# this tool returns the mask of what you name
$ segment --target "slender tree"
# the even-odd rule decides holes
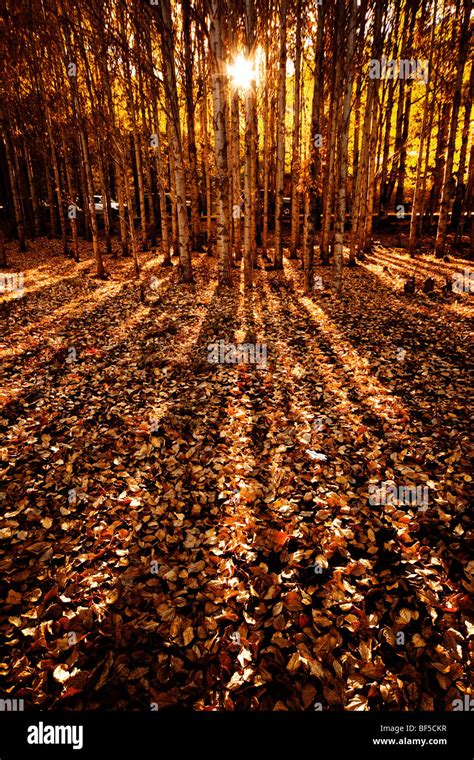
[[[160,31],[163,66],[164,84],[170,116],[169,123],[169,134],[174,164],[174,178],[176,190],[176,200],[179,238],[178,240],[182,282],[192,282],[193,278],[188,220],[186,208],[186,184],[183,147],[181,135],[180,114],[174,58],[175,34],[172,20],[170,0],[162,0],[160,5],[152,8],[157,10],[157,14]]]
[[[440,257],[445,253],[448,222],[449,209],[452,198],[452,174],[454,159],[458,121],[458,116],[460,107],[463,76],[469,48],[470,34],[470,16],[471,6],[469,0],[463,0],[460,24],[460,32],[458,54],[456,68],[456,76],[453,95],[453,101],[444,173],[435,249],[436,256]]]
[[[283,213],[284,183],[285,157],[285,127],[286,105],[286,74],[287,52],[287,0],[280,0],[279,7],[279,22],[280,38],[278,84],[277,119],[276,171],[276,193],[275,216],[275,246],[274,265],[275,269],[283,269],[283,244],[282,235]]]
[[[348,168],[348,155],[349,121],[353,81],[355,40],[357,16],[357,0],[350,0],[348,12],[348,28],[345,67],[345,85],[338,139],[339,139],[338,154],[340,165],[339,184],[336,190],[335,237],[334,257],[335,261],[336,285],[339,292],[342,288],[342,275],[344,232],[346,209],[346,184]],[[340,5],[339,17],[342,25],[342,18],[344,10],[344,0],[338,0]],[[341,32],[340,37],[341,43],[343,36]],[[338,66],[342,66],[342,62],[338,62]]]

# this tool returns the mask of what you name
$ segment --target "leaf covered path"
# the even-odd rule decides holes
[[[400,250],[378,246],[362,267],[346,270],[343,298],[333,295],[330,269],[317,268],[325,289],[304,297],[298,263],[285,260],[285,274],[258,270],[253,294],[244,296],[237,269],[234,288],[216,292],[214,259],[195,255],[196,286],[177,285],[176,270],[159,267],[157,258],[148,258],[142,275],[158,305],[142,305],[129,261],[110,261],[111,281],[94,280],[90,258],[77,266],[54,255],[46,265],[33,246],[29,255],[9,253],[13,266],[25,271],[26,297],[5,304],[2,412],[4,491],[0,552],[4,617],[1,624],[3,692],[38,707],[136,709],[175,707],[201,709],[448,709],[468,688],[468,637],[474,631],[468,605],[474,569],[469,553],[468,378],[470,314],[468,294],[441,296],[439,285],[468,262],[424,260],[418,264],[419,277],[435,272],[436,296],[400,296],[402,279],[416,266]],[[264,343],[268,348],[267,366],[208,363],[208,345],[222,340],[228,343]],[[370,505],[369,486],[384,483],[428,488],[427,510],[404,504]]]

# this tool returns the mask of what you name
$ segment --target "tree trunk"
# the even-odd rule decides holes
[[[162,151],[162,142],[159,130],[159,123],[156,97],[152,94],[151,98],[152,102],[152,114],[154,135],[156,135],[156,144],[154,148],[155,163],[158,187],[162,246],[163,262],[165,266],[172,266],[171,257],[168,217],[167,210],[165,186],[164,165]]]
[[[36,178],[34,174],[31,153],[27,144],[25,144],[25,153],[28,177],[29,182],[33,215],[33,226],[34,236],[37,237],[41,235],[42,228],[40,208],[38,198],[36,186]]]
[[[385,109],[385,130],[383,143],[382,164],[380,179],[379,204],[378,211],[380,217],[385,216],[387,208],[387,198],[388,170],[390,150],[390,140],[392,121],[393,104],[394,96],[395,80],[391,79],[388,83],[387,103]]]
[[[140,274],[140,269],[138,253],[138,245],[134,225],[132,200],[127,173],[127,154],[125,146],[126,142],[120,146],[119,150],[121,161],[121,165],[124,178],[124,188],[125,200],[127,204],[130,239],[131,243],[135,277],[139,280]]]
[[[99,181],[100,185],[102,201],[103,212],[104,230],[106,242],[106,254],[109,255],[112,253],[111,237],[111,227],[109,194],[106,177],[106,170],[104,164],[104,156],[105,146],[103,146],[99,159],[98,164]]]
[[[324,184],[322,225],[320,243],[320,257],[322,265],[328,265],[330,259],[329,240],[334,198],[334,186],[335,182],[334,171],[336,144],[336,139],[338,108],[337,97],[341,73],[335,48],[333,48],[333,56],[331,74],[331,95],[329,113],[330,113],[329,128],[329,134],[324,172]],[[336,17],[336,27],[341,23],[337,15],[340,9],[339,5],[335,7]]]
[[[348,146],[350,110],[353,80],[357,0],[350,0],[348,19],[347,55],[345,64],[346,76],[344,99],[342,106],[342,117],[339,134],[338,159],[340,163],[339,185],[336,190],[335,233],[334,258],[336,286],[339,293],[342,288],[343,249],[346,205],[346,187],[348,164]],[[344,0],[338,0],[340,7],[339,22],[341,29],[344,16]],[[338,60],[337,65],[341,66],[342,62]],[[342,31],[340,35],[341,41],[343,37]],[[338,49],[343,49],[341,44]]]
[[[270,29],[265,30],[265,69],[264,90],[263,123],[263,158],[264,162],[263,169],[263,220],[262,245],[264,256],[267,256],[268,242],[269,204],[269,184],[270,164],[269,145],[270,147],[269,131],[270,127],[269,108],[269,85],[270,71],[269,48],[269,37]]]
[[[161,14],[161,39],[164,83],[170,114],[170,146],[173,154],[178,228],[178,241],[180,258],[181,282],[192,283],[193,279],[189,229],[186,206],[186,184],[180,122],[180,116],[175,67],[175,55],[174,32],[172,20],[170,0],[161,0],[160,6],[156,6]]]
[[[144,149],[143,154],[145,184],[148,197],[148,210],[150,229],[148,237],[154,246],[156,243],[156,215],[155,211],[157,207],[154,190],[154,186],[151,167],[152,161],[150,150],[150,142],[146,138],[150,133],[149,110],[147,115],[147,109],[145,105],[144,78],[140,73],[139,80],[139,92],[140,104],[141,126],[141,138],[140,142]],[[149,98],[147,92],[147,104],[149,104]]]
[[[279,18],[280,40],[278,86],[277,117],[276,175],[275,232],[275,246],[274,265],[275,269],[283,269],[283,252],[282,233],[283,211],[284,183],[285,157],[285,127],[286,105],[286,73],[287,51],[287,0],[280,0]]]
[[[114,165],[116,186],[119,209],[120,249],[122,258],[129,256],[128,241],[128,235],[126,219],[124,181],[123,170],[121,161],[115,160]],[[107,62],[107,48],[103,49],[102,68],[102,76],[106,95],[112,130],[116,141],[120,140],[117,130],[115,112],[110,81],[110,77]]]
[[[250,106],[249,117],[251,124],[251,152],[250,157],[251,161],[250,168],[251,172],[250,176],[251,182],[250,186],[251,200],[251,243],[253,262],[253,266],[257,267],[257,217],[259,205],[257,195],[258,173],[258,123],[256,101],[256,83],[252,82],[249,92],[250,96],[249,105]],[[255,39],[253,39],[252,50],[254,49]]]
[[[98,228],[95,207],[93,181],[88,142],[84,129],[81,127],[80,133],[85,172],[87,188],[93,247],[93,252],[97,267],[97,274],[99,278],[104,279],[108,276],[104,266],[100,249]]]
[[[422,177],[422,184],[420,192],[420,215],[418,225],[418,234],[422,234],[426,227],[425,213],[426,201],[426,189],[428,177],[431,151],[432,130],[434,119],[435,109],[437,101],[437,93],[439,74],[439,56],[436,56],[435,60],[433,81],[431,89],[432,91],[431,101],[429,107],[429,115],[428,119],[426,148],[424,162],[424,169]]]
[[[321,122],[324,82],[324,33],[325,5],[318,5],[318,13],[312,105],[309,154],[309,168],[308,187],[305,196],[303,253],[304,283],[304,291],[309,294],[313,288],[314,249],[316,236],[316,226],[319,218],[320,206],[317,187],[320,164],[320,139],[322,130]]]
[[[207,81],[204,53],[199,46],[200,69],[202,84],[201,121],[202,159],[203,165],[204,187],[206,202],[206,242],[208,255],[212,255],[212,210],[211,187],[211,178],[209,156],[208,114],[208,104]]]
[[[368,201],[368,189],[370,166],[370,150],[372,131],[372,120],[376,114],[376,100],[378,89],[378,79],[371,79],[368,83],[368,87],[364,118],[362,140],[361,155],[357,177],[355,201],[352,213],[352,227],[349,264],[353,265],[355,261],[355,254],[357,250],[362,251],[364,247]],[[372,59],[378,60],[379,56],[381,13],[381,8],[377,4],[374,20],[374,29],[372,49]]]
[[[84,191],[87,198],[92,239],[93,254],[97,265],[97,274],[99,278],[104,279],[109,275],[105,269],[100,249],[97,219],[95,209],[93,179],[89,148],[80,99],[77,87],[76,77],[68,75],[73,107],[74,119],[78,129],[83,161],[84,179]],[[76,56],[72,54],[70,35],[67,24],[64,29],[65,35],[66,58],[70,61],[76,60]],[[88,63],[83,47],[82,49],[83,61],[86,72],[86,78],[89,78]],[[56,0],[60,9],[62,18],[67,18],[62,7],[62,0]]]
[[[469,28],[470,6],[469,0],[463,0],[463,14],[461,22],[458,58],[456,68],[456,77],[453,96],[453,101],[446,160],[445,165],[438,225],[435,247],[435,253],[438,258],[444,254],[446,245],[448,217],[452,193],[452,174],[456,142],[457,125],[461,99],[461,94],[463,75],[469,47]]]
[[[167,135],[169,162],[168,168],[169,172],[170,197],[171,213],[171,248],[173,256],[179,256],[179,242],[178,219],[177,204],[176,179],[174,154],[171,147],[173,143],[171,124],[170,120],[167,118]]]
[[[68,216],[70,222],[72,235],[72,254],[75,261],[79,262],[78,236],[77,221],[77,192],[74,187],[73,173],[69,157],[66,136],[65,127],[61,123],[61,137],[65,167],[68,202],[67,200]]]
[[[464,178],[466,167],[467,151],[471,122],[471,117],[472,103],[474,91],[474,65],[471,64],[471,68],[470,79],[465,101],[464,118],[461,141],[461,145],[457,173],[457,179],[456,190],[451,219],[451,228],[456,231],[454,244],[457,245],[461,238],[464,219],[464,213],[466,202],[466,186],[464,183]]]
[[[5,245],[5,236],[3,231],[0,227],[0,267],[4,268],[8,268],[8,264]]]
[[[466,211],[468,215],[470,231],[470,257],[472,260],[474,253],[474,143],[471,146],[467,185],[466,192]]]
[[[361,72],[358,73],[354,107],[354,127],[353,148],[352,181],[350,205],[351,213],[355,200],[355,189],[358,170],[360,146],[360,116],[363,79]],[[365,30],[368,0],[362,0],[359,9],[359,27],[357,43],[356,60],[363,59],[365,40]]]
[[[149,246],[147,227],[147,217],[145,199],[142,156],[140,135],[138,130],[133,90],[131,84],[128,88],[129,109],[131,117],[133,140],[133,146],[137,177],[138,193],[140,216],[141,244],[141,251],[146,250]],[[128,74],[128,81],[131,82],[131,76]],[[126,194],[130,193],[126,187]]]
[[[433,181],[430,191],[429,214],[429,225],[431,229],[434,222],[434,215],[438,207],[442,188],[449,126],[450,120],[451,102],[442,102],[438,118],[436,153],[435,165],[433,175]]]
[[[73,95],[81,144],[86,186],[87,200],[89,211],[89,218],[91,226],[92,242],[93,252],[96,263],[98,277],[102,279],[106,279],[108,275],[103,262],[99,241],[99,236],[95,206],[93,180],[88,141],[87,135],[85,130],[80,101],[75,90],[74,84],[70,83],[73,90]]]
[[[227,140],[226,103],[224,82],[225,70],[223,43],[222,8],[222,0],[211,0],[210,7],[210,44],[212,79],[213,109],[213,122],[215,138],[216,170],[216,184],[218,208],[217,234],[218,268],[218,278],[220,286],[231,284],[231,276],[229,246],[229,177],[227,155]]]
[[[52,164],[55,187],[59,216],[61,235],[63,246],[63,252],[65,256],[69,255],[68,247],[67,232],[65,213],[64,202],[61,189],[61,183],[58,158],[55,144],[53,134],[50,110],[45,98],[43,90],[43,98],[45,109],[46,120],[50,151],[49,155]]]
[[[301,48],[302,4],[301,0],[298,0],[296,12],[297,16],[295,33],[296,37],[293,109],[294,116],[293,120],[292,141],[291,180],[291,224],[290,253],[289,258],[293,259],[297,258],[297,252],[300,218],[299,176],[300,166],[300,118],[301,62]]]
[[[247,90],[245,94],[245,112],[246,118],[245,141],[244,191],[244,206],[245,210],[244,221],[244,285],[246,290],[253,288],[253,262],[251,232],[252,198],[251,186],[252,184],[251,169],[252,155],[252,139],[250,94]]]
[[[239,97],[238,92],[234,92],[232,96],[231,107],[232,136],[231,141],[232,173],[232,211],[233,229],[234,251],[234,259],[237,263],[242,259],[241,240],[241,192],[240,155],[239,124]]]
[[[407,87],[406,91],[403,116],[401,141],[399,161],[397,177],[397,187],[395,199],[395,203],[396,207],[404,205],[404,187],[406,172],[407,145],[409,130],[409,122],[411,106],[411,87]],[[406,53],[402,58],[411,58],[415,23],[420,0],[412,0]],[[406,13],[408,13],[408,8],[406,8]]]
[[[10,185],[12,194],[16,228],[20,252],[26,252],[27,249],[25,237],[24,224],[21,207],[20,196],[17,173],[13,154],[14,148],[10,140],[9,131],[3,110],[0,104],[0,125],[5,147],[6,158],[10,181]]]
[[[190,0],[182,0],[183,37],[184,45],[184,84],[186,108],[190,187],[191,211],[191,242],[192,250],[202,250],[200,243],[199,198],[198,186],[197,157],[194,111],[193,82],[193,66],[191,40]]]
[[[422,201],[422,189],[421,174],[424,155],[424,145],[429,114],[430,92],[431,91],[427,83],[424,102],[423,115],[418,153],[417,167],[412,204],[412,209],[410,226],[409,247],[409,253],[413,258],[417,240],[418,228],[419,230],[418,218],[421,211]],[[436,24],[437,8],[437,0],[435,0],[433,9],[432,26],[430,41],[430,48],[428,71],[431,72]]]

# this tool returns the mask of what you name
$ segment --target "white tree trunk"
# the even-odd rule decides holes
[[[216,182],[218,212],[217,229],[218,277],[220,285],[226,285],[231,283],[231,276],[229,242],[229,178],[227,148],[226,100],[224,80],[226,75],[225,68],[223,45],[222,10],[222,0],[211,0],[210,40],[213,106],[213,122],[215,138],[215,148],[217,175]]]
[[[277,114],[277,135],[276,158],[276,193],[275,216],[275,252],[274,263],[275,269],[283,269],[282,223],[284,188],[285,150],[285,126],[286,104],[286,72],[287,50],[287,5],[286,0],[280,0],[280,11],[279,15],[280,39]]]

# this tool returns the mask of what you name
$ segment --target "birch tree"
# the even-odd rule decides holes
[[[286,73],[287,51],[287,0],[280,0],[279,11],[279,23],[280,37],[277,104],[277,131],[276,160],[275,239],[274,265],[275,269],[283,269],[283,242],[282,237],[284,182],[285,158],[285,127],[286,105]]]
[[[177,212],[179,254],[180,258],[181,280],[188,283],[193,282],[189,227],[186,206],[186,185],[183,148],[181,133],[180,115],[176,77],[174,52],[175,46],[175,37],[172,19],[170,0],[163,0],[157,8],[160,31],[163,67],[164,86],[168,103],[170,131],[169,131],[171,143],[170,147],[173,154]]]
[[[210,30],[209,37],[211,64],[213,107],[213,119],[217,173],[216,182],[218,213],[217,230],[218,276],[220,285],[229,285],[231,281],[230,254],[229,249],[229,174],[228,168],[226,104],[224,81],[226,76],[225,69],[223,29],[223,13],[222,0],[210,0]]]
[[[341,122],[339,126],[339,137],[338,159],[340,163],[339,186],[336,191],[335,234],[334,262],[335,266],[336,287],[339,292],[342,288],[343,247],[346,206],[346,185],[348,165],[348,155],[349,121],[353,80],[356,23],[357,0],[350,0],[348,12],[348,30],[345,65],[345,78],[346,76]],[[342,20],[344,9],[344,0],[339,0],[340,6],[340,23],[342,28]],[[342,66],[342,62],[338,62],[338,66]]]
[[[321,130],[321,119],[323,103],[324,75],[323,63],[324,59],[324,39],[325,5],[318,5],[317,30],[314,69],[309,151],[308,186],[305,193],[304,212],[303,251],[304,285],[305,292],[310,293],[313,287],[314,251],[317,224],[319,217],[320,204],[318,193],[318,184],[320,165],[320,150],[322,137]]]
[[[301,50],[302,42],[301,37],[302,15],[302,1],[298,0],[296,11],[295,48],[295,67],[293,97],[292,157],[291,162],[291,221],[290,258],[293,259],[297,257],[297,251],[300,217],[299,175],[300,167],[300,123],[301,65]]]
[[[471,34],[469,25],[470,21],[470,0],[463,0],[460,25],[459,46],[456,67],[456,76],[453,95],[453,101],[444,173],[438,224],[435,246],[435,253],[437,257],[442,257],[445,251],[449,211],[451,201],[452,185],[451,180],[452,176],[458,123],[458,116],[460,107],[463,76],[469,48],[469,43]]]

